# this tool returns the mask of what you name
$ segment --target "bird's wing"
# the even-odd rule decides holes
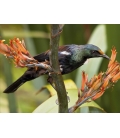
[[[50,61],[49,60],[49,54],[50,50],[49,50],[45,52],[37,55],[33,57],[40,62],[44,62],[46,60]],[[60,46],[58,50],[58,54],[63,55],[69,55],[70,53],[70,46],[68,45],[69,46],[65,45],[67,46]]]
[[[38,60],[40,62],[44,62],[45,60],[49,60],[49,55],[46,53],[49,51],[42,53],[35,56],[34,55],[34,59]]]
[[[70,45],[66,45],[64,46],[60,46],[59,48],[59,52],[64,52],[62,51],[70,52]]]

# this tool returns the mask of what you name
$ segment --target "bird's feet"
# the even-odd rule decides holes
[[[49,75],[50,77],[51,75],[57,73],[55,74],[60,75],[63,70],[62,65],[60,65],[60,72],[54,71],[50,72],[48,71],[46,72],[49,72]]]
[[[70,102],[70,98],[71,97],[67,96],[68,104]],[[59,105],[59,101],[58,99],[54,102],[58,105]],[[67,93],[68,95],[68,92]]]
[[[63,72],[63,69],[61,64],[60,67],[60,72]]]

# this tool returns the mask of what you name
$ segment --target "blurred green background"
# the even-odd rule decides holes
[[[8,112],[12,112],[27,113],[32,112],[42,103],[50,97],[50,93],[46,90],[43,91],[36,95],[36,94],[41,87],[47,84],[46,76],[40,77],[32,81],[26,83],[19,88],[15,93],[11,94],[6,94],[2,93],[4,89],[8,86],[19,77],[21,76],[26,69],[16,68],[13,63],[0,54],[0,112],[3,113]],[[60,39],[60,45],[71,44],[83,44],[90,43],[94,44],[98,46],[109,56],[111,55],[111,49],[113,45],[116,47],[118,53],[117,60],[120,61],[120,25],[116,24],[115,25],[111,24],[106,25],[90,24],[66,24],[63,29]],[[0,24],[0,39],[6,40],[5,43],[9,43],[9,39],[11,39],[15,37],[19,37],[20,39],[24,39],[27,48],[33,56],[49,49],[50,41],[49,42],[50,32],[50,25],[34,24],[25,25],[17,24]],[[107,90],[103,96],[95,101],[97,103],[107,112],[120,112],[120,82],[118,81],[113,88]],[[107,68],[108,61],[104,59],[100,59],[98,63],[92,59],[92,63],[84,66],[83,68],[80,68],[73,72],[67,75],[63,76],[64,80],[68,79],[72,79],[76,84],[79,88],[80,85],[81,71],[85,70],[91,78],[94,74],[96,74],[100,71],[105,71]]]

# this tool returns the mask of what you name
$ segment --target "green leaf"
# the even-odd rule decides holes
[[[87,102],[81,105],[81,108],[85,107],[89,108],[87,107],[93,107],[98,109],[102,111],[99,112],[105,112],[104,109],[99,106],[96,102],[92,101],[91,102]],[[89,110],[88,112],[90,112]],[[89,109],[90,111],[90,108]],[[81,112],[81,109],[80,110]]]
[[[77,89],[77,87],[75,83],[70,79],[64,81],[65,85],[65,87],[67,90],[70,89]],[[40,89],[37,93],[41,92],[42,90],[47,89],[49,92],[51,96],[55,95],[56,93],[55,89],[50,85],[48,85],[50,84],[46,85]]]
[[[44,102],[33,111],[33,113],[57,113],[58,111],[58,105],[54,102],[57,100],[57,96],[56,94],[50,98],[46,101]],[[77,100],[78,96],[77,98],[78,92],[77,88],[75,84],[72,80],[66,80],[65,83],[66,89],[68,93],[68,95],[70,98],[70,102],[68,104],[69,107],[73,106]],[[93,101],[92,102],[88,102],[80,106],[83,107],[92,107],[100,109],[102,111],[104,111],[100,106]],[[48,85],[47,88],[49,88]],[[50,90],[52,89],[47,89]]]
[[[4,37],[12,37],[10,38],[19,37],[23,38],[26,37],[39,38],[44,38],[49,39],[49,33],[48,33],[41,31],[27,31],[19,30],[21,31],[15,30],[10,30],[12,31],[8,30],[3,30],[2,34],[3,34]]]

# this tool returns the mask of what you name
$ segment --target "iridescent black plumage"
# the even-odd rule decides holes
[[[62,75],[67,74],[71,72],[79,67],[83,65],[88,58],[92,58],[101,57],[109,59],[109,57],[104,54],[98,47],[91,44],[81,45],[77,45],[73,44],[71,45],[67,45],[59,47],[58,53],[59,63],[61,70]],[[16,91],[20,86],[26,82],[34,79],[42,75],[47,74],[49,73],[44,69],[38,68],[40,69],[36,70],[33,68],[29,68],[21,77],[12,84],[6,89],[5,88],[4,93],[11,93]],[[33,57],[40,62],[45,62],[45,60],[49,61],[49,55],[50,51],[48,49],[48,51],[35,56]]]

